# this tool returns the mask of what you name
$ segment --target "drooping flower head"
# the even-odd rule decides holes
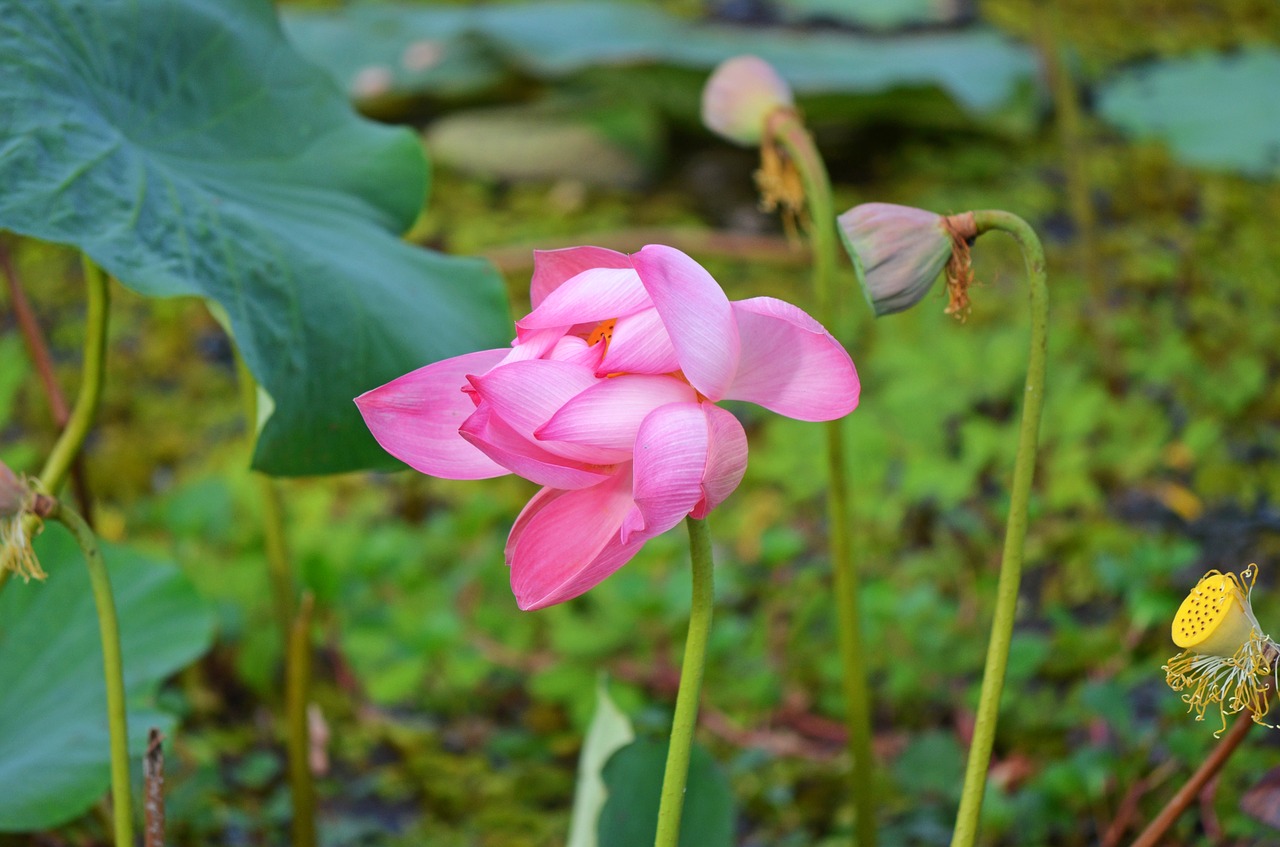
[[[1190,691],[1181,697],[1196,714],[1196,720],[1203,720],[1206,711],[1216,706],[1222,719],[1222,726],[1214,735],[1226,728],[1226,716],[1248,709],[1255,722],[1269,726],[1264,720],[1269,708],[1268,678],[1275,673],[1276,645],[1261,629],[1251,607],[1250,596],[1258,571],[1257,564],[1251,564],[1239,575],[1213,570],[1204,575],[1179,607],[1171,628],[1174,644],[1184,649],[1164,666],[1167,683],[1176,691]]]
[[[969,309],[968,288],[974,277],[970,266],[968,243],[975,234],[972,213],[953,216],[944,216],[917,208],[885,203],[870,203],[857,205],[838,217],[838,227],[866,298],[877,316],[903,311],[918,303],[930,289],[941,271],[947,270],[949,302],[945,312],[963,318]]]
[[[46,575],[35,556],[31,546],[31,538],[24,523],[35,498],[35,492],[27,482],[20,478],[4,463],[0,461],[0,571],[13,571],[27,580],[31,578],[44,579]]]
[[[743,55],[724,60],[712,73],[703,89],[701,111],[704,124],[713,131],[736,144],[749,147],[759,145],[764,134],[768,117],[776,109],[794,107],[794,99],[790,88],[769,63],[753,55]]]
[[[543,486],[516,519],[504,551],[518,605],[529,610],[563,602],[588,590],[631,559],[646,541],[676,526],[685,517],[703,518],[738,486],[746,469],[747,441],[740,422],[715,402],[726,399],[749,401],[799,420],[838,419],[856,407],[860,385],[849,354],[811,317],[789,303],[766,297],[730,302],[711,275],[688,256],[670,247],[650,245],[632,256],[593,246],[537,252],[531,288],[532,311],[518,321],[512,347],[468,354],[429,365],[364,394],[355,400],[370,430],[385,450],[423,473],[451,479],[479,479],[514,473]]]

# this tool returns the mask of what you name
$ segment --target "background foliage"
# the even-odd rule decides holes
[[[1257,111],[1264,167],[1237,173],[1241,159],[1189,153],[1167,121],[1145,129],[1125,101],[1138,60],[1204,64],[1203,51],[1245,48],[1231,67],[1276,48],[1280,24],[1273,4],[1240,2],[1208,13],[1201,4],[1075,3],[1051,27],[1016,0],[990,0],[945,28],[992,27],[1017,50],[1027,78],[1001,110],[973,113],[938,88],[890,80],[874,91],[809,91],[802,100],[833,168],[840,208],[875,199],[951,211],[996,205],[1027,217],[1047,241],[1053,294],[1049,384],[1022,602],[983,829],[991,844],[1096,844],[1128,814],[1151,815],[1214,742],[1162,682],[1168,620],[1202,570],[1263,564],[1254,605],[1265,627],[1278,620],[1280,393],[1276,392],[1280,189],[1265,177],[1275,118]],[[462,484],[400,474],[286,482],[291,552],[317,602],[317,702],[330,730],[321,823],[331,844],[550,845],[564,842],[579,746],[592,713],[599,669],[641,737],[659,736],[668,724],[688,599],[684,537],[672,532],[584,599],[530,615],[516,612],[500,562],[506,529],[531,491],[518,479]],[[1012,458],[1026,331],[1019,256],[991,236],[978,252],[974,314],[962,326],[943,314],[943,296],[873,325],[847,267],[843,279],[859,316],[846,337],[865,384],[853,442],[886,844],[946,844],[981,670]],[[539,167],[532,176],[449,156],[412,238],[458,256],[487,252],[503,270],[518,315],[528,282],[527,247],[596,242],[633,250],[657,234],[677,234],[735,298],[767,294],[808,302],[808,277],[772,221],[754,209],[751,153],[729,149],[698,128],[693,107],[706,66],[586,58],[571,67],[529,68],[516,49],[474,27],[438,60],[472,88],[366,74],[343,77],[369,113],[419,126],[442,144],[450,124],[477,149],[548,127],[577,142],[514,147]],[[227,338],[198,300],[147,300],[116,286],[106,400],[87,455],[100,533],[178,563],[217,621],[213,650],[165,684],[159,700],[180,718],[170,753],[170,822],[174,843],[283,844],[288,809],[277,729],[280,647],[271,622],[247,443]],[[740,408],[753,449],[745,486],[715,515],[718,597],[700,736],[733,788],[738,844],[805,845],[833,842],[848,826],[827,565],[823,559],[822,446],[818,428]],[[1044,89],[1034,88],[1037,55],[1061,48],[1099,114],[1085,116],[1083,170],[1098,223],[1096,274],[1089,279],[1067,192],[1068,165]],[[74,387],[83,308],[75,258],[61,247],[5,237],[54,345],[66,387]],[[30,471],[53,441],[47,408],[6,307],[0,348],[0,459]],[[1275,835],[1239,810],[1239,798],[1274,763],[1279,737],[1256,731],[1224,771],[1209,818],[1189,813],[1177,833],[1182,842],[1265,843]],[[102,823],[90,813],[48,836],[52,841],[102,838]],[[711,228],[750,236],[745,260],[707,240]],[[502,108],[506,129],[462,133]],[[668,3],[667,13],[692,16],[695,4]],[[287,27],[305,53],[301,17]],[[5,604],[37,586],[9,585]]]

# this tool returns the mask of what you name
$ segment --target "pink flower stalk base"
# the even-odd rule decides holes
[[[648,540],[676,526],[685,517],[703,518],[741,483],[747,463],[747,438],[737,418],[714,404],[723,399],[749,401],[802,421],[832,420],[856,408],[860,382],[848,353],[818,322],[792,304],[766,297],[731,302],[708,272],[681,251],[651,244],[631,256],[603,248],[583,247],[537,252],[531,287],[532,312],[516,322],[517,336],[510,348],[475,352],[429,365],[364,394],[355,400],[370,430],[385,450],[425,474],[452,479],[480,479],[513,473],[544,486],[528,503],[511,529],[505,553],[518,606],[527,611],[563,602],[589,590],[631,559]]]

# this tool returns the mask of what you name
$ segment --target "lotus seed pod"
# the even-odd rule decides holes
[[[731,58],[721,63],[710,76],[702,92],[702,120],[708,128],[727,139],[743,146],[756,146],[760,144],[768,116],[778,108],[791,108],[794,104],[794,98],[788,85],[767,62],[755,56],[745,55]]]
[[[944,226],[944,218],[935,213],[911,207],[884,203],[868,203],[854,207],[838,217],[839,229],[866,298],[877,316],[903,311],[914,305],[924,297],[952,256],[953,239]]]
[[[1202,654],[1229,658],[1234,656],[1249,639],[1255,624],[1243,591],[1233,575],[1210,573],[1201,579],[1180,605],[1172,625],[1172,639],[1178,647]]]

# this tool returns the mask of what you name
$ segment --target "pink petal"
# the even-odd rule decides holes
[[[725,395],[729,399],[746,400],[792,418],[808,421],[832,420],[846,415],[857,406],[860,388],[859,379],[849,354],[817,321],[795,306],[773,298],[761,297],[732,303],[742,345],[737,375]]]
[[[649,297],[634,269],[591,268],[567,280],[547,296],[535,310],[515,323],[522,339],[531,330],[573,326],[579,324],[604,321],[633,313],[650,305]]]
[[[600,381],[585,365],[545,359],[516,361],[496,368],[482,377],[468,377],[480,398],[492,404],[492,412],[520,436],[533,442],[535,432],[572,398]],[[630,459],[630,453],[545,440],[540,445],[546,450],[564,458],[591,464],[609,465]]]
[[[546,358],[565,336],[565,327],[556,327],[547,329],[535,330],[527,333],[513,341],[511,349],[500,364],[506,364],[517,361]]]
[[[628,255],[592,245],[553,250],[534,250],[534,269],[531,281],[530,294],[532,307],[536,309],[548,295],[566,281],[584,271],[594,268],[632,268]]]
[[[710,430],[703,403],[683,402],[659,407],[643,420],[635,441],[634,481],[632,493],[636,508],[623,522],[621,540],[626,543],[636,531],[651,537],[673,528],[704,499],[703,480],[710,452]]]
[[[589,345],[585,339],[571,335],[566,335],[558,341],[546,358],[584,366],[597,373],[606,345],[601,344]]]
[[[681,251],[663,245],[649,245],[630,257],[671,339],[683,371],[691,384],[712,401],[722,398],[732,382],[738,366],[739,352],[738,329],[727,297],[709,273]]]
[[[570,599],[593,587],[631,558],[642,544],[643,540],[624,545],[619,542],[618,532],[625,514],[632,508],[630,472],[623,471],[594,487],[569,492],[535,496],[517,520],[508,541],[507,554],[511,572],[511,585],[519,606],[523,610],[537,609]]]
[[[557,456],[524,438],[492,412],[492,405],[484,401],[460,428],[461,436],[500,465],[537,484],[560,489],[578,489],[598,484],[606,478],[612,470],[593,467]]]
[[[641,422],[655,409],[672,403],[697,401],[695,390],[685,382],[670,376],[625,375],[601,380],[566,403],[534,436],[540,440],[553,440],[623,451],[629,460]]]
[[[460,425],[475,411],[472,399],[462,391],[467,384],[467,374],[485,373],[500,361],[509,351],[498,349],[470,353],[425,366],[357,397],[355,401],[371,433],[386,451],[422,473],[450,479],[483,479],[502,475],[509,472],[468,443],[459,434]]]
[[[656,309],[650,308],[617,320],[607,346],[607,351],[597,370],[598,375],[603,376],[614,373],[667,374],[678,371],[680,366],[676,351]]]
[[[709,451],[702,482],[704,497],[692,511],[692,517],[702,519],[729,496],[740,484],[745,474],[748,456],[748,444],[746,434],[740,422],[731,412],[709,404],[701,404],[706,414],[709,431]]]

